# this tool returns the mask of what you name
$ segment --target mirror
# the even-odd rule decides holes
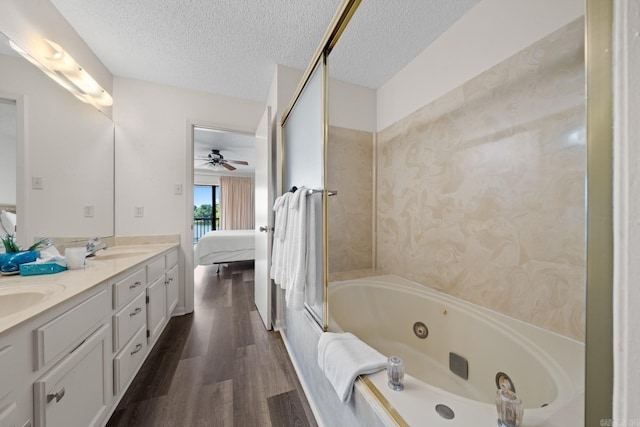
[[[3,153],[0,157],[0,209],[5,209],[10,210],[15,209],[16,201],[16,191],[17,139],[16,131],[17,127],[16,104],[15,100],[4,99],[0,98],[0,153]]]
[[[23,246],[27,246],[38,237],[81,239],[98,235],[103,237],[114,236],[114,123],[92,106],[80,101],[11,49],[8,38],[0,32],[0,98],[16,106],[16,128],[13,132],[16,156],[14,166],[17,176],[14,195],[17,213],[17,240]],[[0,200],[11,199],[10,191],[1,186]],[[9,117],[0,117],[0,123],[8,123]],[[8,161],[5,155],[3,148],[3,161]],[[4,107],[0,113],[5,114]]]

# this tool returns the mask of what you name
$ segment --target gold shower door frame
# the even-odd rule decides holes
[[[613,0],[585,0],[585,35],[587,160],[587,231],[586,327],[585,350],[585,425],[600,425],[601,420],[611,420],[612,414],[613,379],[613,115],[612,60]],[[361,0],[343,0],[312,59],[281,121],[283,125],[319,61],[326,68],[327,57],[339,39],[359,5]],[[326,331],[328,327],[328,282],[327,191],[323,196],[324,318],[321,327]],[[327,170],[327,147],[328,123],[327,74],[325,68],[323,81],[323,121],[324,181],[326,190]],[[406,425],[399,415],[377,391],[373,385],[364,381],[398,425]],[[281,169],[285,165],[282,158]]]

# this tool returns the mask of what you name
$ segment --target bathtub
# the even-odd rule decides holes
[[[375,394],[383,403],[381,412],[399,415],[409,426],[495,426],[497,418],[495,406],[497,373],[507,373],[524,405],[523,426],[583,426],[584,364],[584,344],[575,341],[392,275],[385,275],[360,279],[334,282],[329,285],[330,331],[350,331],[386,356],[396,355],[403,359],[405,366],[405,390],[398,392],[387,387],[386,371],[381,371],[357,382],[356,387],[364,393]],[[450,353],[454,353],[467,361],[468,375],[467,380],[450,370]],[[414,331],[415,322],[422,322],[428,330],[427,338],[419,338]],[[445,419],[436,410],[436,405],[446,405],[454,414],[453,419]]]

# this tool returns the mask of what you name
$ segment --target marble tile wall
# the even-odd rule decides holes
[[[377,134],[377,268],[400,276],[580,341],[584,340],[585,288],[585,112],[583,23],[580,19],[564,27]]]
[[[328,213],[329,271],[333,273],[371,268],[373,256],[372,250],[373,178],[373,133],[334,126],[330,126],[328,144],[328,189],[338,191],[338,195],[329,197]]]

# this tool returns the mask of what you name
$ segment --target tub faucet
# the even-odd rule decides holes
[[[522,401],[508,385],[504,384],[497,390],[496,401],[496,405],[498,413],[498,427],[520,427],[522,422],[523,414],[523,405]]]
[[[86,257],[90,257],[95,256],[95,253],[99,250],[105,250],[109,247],[106,243],[102,243],[100,237],[96,236],[96,237],[91,238],[88,242],[86,246]]]

